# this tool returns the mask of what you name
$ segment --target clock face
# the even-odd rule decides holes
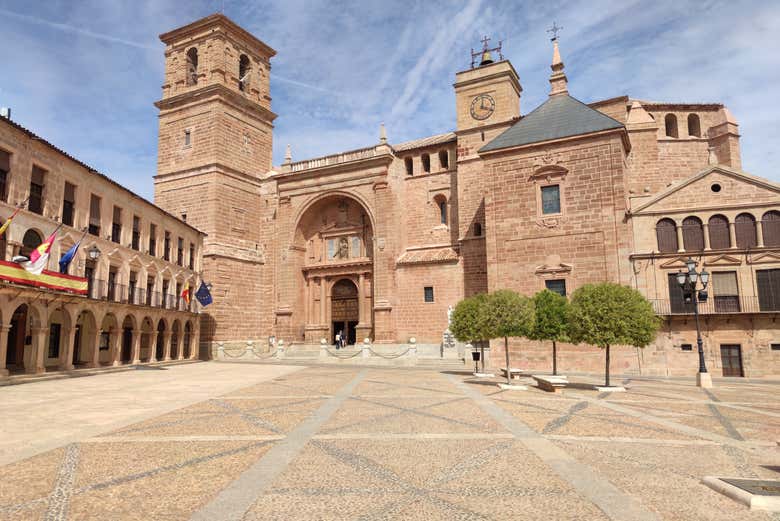
[[[470,111],[472,118],[479,120],[485,120],[491,116],[495,109],[495,101],[489,94],[480,94],[472,100]]]

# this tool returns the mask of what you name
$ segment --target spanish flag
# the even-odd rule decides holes
[[[181,298],[184,300],[187,305],[189,305],[191,300],[190,295],[189,283],[187,282],[185,285],[181,294]]]
[[[0,237],[4,233],[9,226],[12,220],[17,214],[21,209],[22,208],[17,208],[13,213],[0,227]]]
[[[41,244],[34,250],[30,253],[29,261],[21,262],[20,265],[27,271],[39,276],[46,267],[48,263],[51,248],[56,236],[59,227],[53,232],[48,239]]]

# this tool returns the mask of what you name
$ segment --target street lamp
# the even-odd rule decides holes
[[[697,386],[705,388],[711,388],[712,384],[711,377],[706,368],[703,350],[703,344],[699,321],[698,302],[705,302],[708,296],[707,291],[707,287],[709,280],[709,274],[705,269],[698,273],[696,270],[697,262],[689,257],[685,262],[688,272],[681,271],[676,274],[676,279],[682,290],[684,302],[693,302],[697,337],[697,343],[699,359],[699,370],[697,374]],[[697,287],[699,280],[701,283],[701,289]]]
[[[90,259],[94,261],[95,260],[96,260],[100,257],[101,253],[99,249],[98,249],[96,245],[93,245],[87,252]]]

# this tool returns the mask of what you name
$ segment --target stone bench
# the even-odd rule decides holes
[[[558,389],[566,387],[568,384],[567,376],[546,376],[532,375],[532,378],[536,381],[538,388],[548,392],[557,392]]]
[[[509,370],[511,377],[511,379],[519,379],[520,377],[525,375],[526,371],[518,368],[510,368]],[[505,378],[507,375],[507,369],[505,368],[500,368],[501,373]]]

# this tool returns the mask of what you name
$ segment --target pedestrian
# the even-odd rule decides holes
[[[341,345],[341,332],[340,330],[336,333],[335,340],[336,348],[337,350],[340,349]]]
[[[346,335],[344,335],[343,332],[341,336],[342,348],[346,348],[347,342]]]

